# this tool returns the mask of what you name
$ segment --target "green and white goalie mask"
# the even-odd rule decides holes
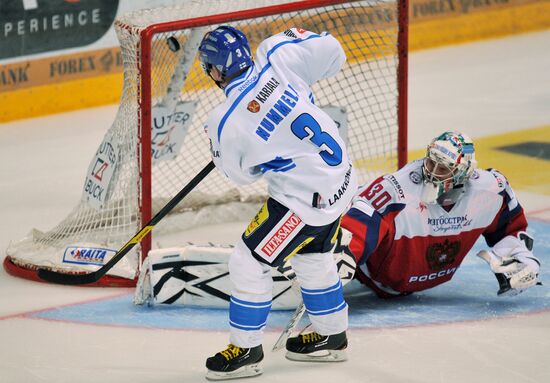
[[[451,205],[456,203],[464,192],[464,185],[476,168],[477,164],[475,157],[474,145],[471,139],[464,134],[456,132],[445,132],[431,141],[427,148],[427,152],[422,167],[424,186],[422,196],[422,200],[427,203],[437,203],[443,206]]]

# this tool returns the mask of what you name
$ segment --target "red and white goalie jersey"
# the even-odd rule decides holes
[[[422,159],[410,163],[398,171],[381,177],[360,190],[351,207],[343,219],[341,226],[352,233],[350,248],[358,263],[356,274],[359,280],[373,289],[379,296],[386,297],[410,293],[428,289],[451,280],[467,253],[482,234],[488,246],[492,247],[504,238],[526,230],[527,222],[523,211],[505,177],[496,170],[476,170],[464,186],[464,193],[455,205],[448,211],[438,204],[426,204],[420,198],[424,184],[422,180]]]

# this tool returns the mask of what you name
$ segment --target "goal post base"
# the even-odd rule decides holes
[[[10,256],[6,256],[3,263],[3,266],[7,273],[16,277],[39,282],[45,282],[41,279],[37,276],[38,267],[24,267],[14,263]],[[135,287],[138,279],[129,279],[110,275],[106,275],[96,282],[90,284],[82,285],[80,286],[95,287]]]

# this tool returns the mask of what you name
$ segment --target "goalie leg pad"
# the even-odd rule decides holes
[[[215,308],[229,308],[229,301],[231,294],[231,282],[229,276],[228,260],[233,248],[209,245],[190,245],[183,247],[151,250],[141,269],[134,297],[134,304],[139,305],[171,304]],[[296,308],[300,301],[299,293],[291,288],[291,282],[287,279],[293,277],[293,272],[290,267],[272,270],[273,286],[273,310],[286,310]]]
[[[227,259],[233,249],[191,245],[181,248],[169,248],[150,251],[142,267],[134,298],[135,304],[179,304],[218,308],[228,306],[230,291],[228,276]]]
[[[228,260],[232,251],[232,247],[216,245],[190,245],[183,247],[151,250],[142,265],[134,296],[134,304],[139,305],[171,304],[180,305],[187,305],[212,308],[228,308],[231,291],[231,284],[229,278]],[[273,287],[273,310],[284,310],[295,309],[301,301],[300,292],[291,281],[295,279],[295,272],[288,261],[280,267],[272,269]],[[341,246],[334,255],[340,277],[344,286],[353,279],[356,265],[355,259],[346,246]]]

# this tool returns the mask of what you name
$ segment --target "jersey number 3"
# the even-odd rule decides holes
[[[317,121],[308,113],[303,113],[294,120],[291,124],[291,132],[301,140],[309,139],[312,144],[322,149],[319,153],[322,159],[330,166],[336,166],[341,164],[342,160],[342,149],[334,138],[329,133],[322,131],[321,127]]]

